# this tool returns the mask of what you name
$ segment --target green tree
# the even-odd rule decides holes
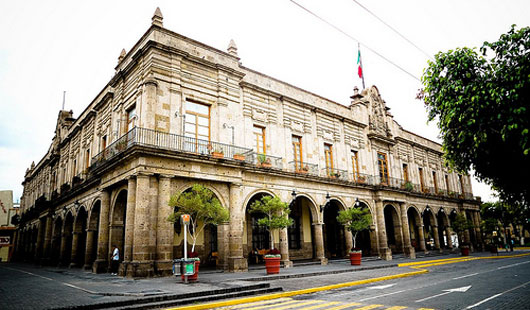
[[[192,247],[191,251],[194,252],[197,239],[199,235],[203,232],[205,227],[210,224],[216,225],[229,220],[229,213],[227,209],[223,208],[220,202],[214,193],[207,188],[198,184],[194,184],[191,189],[180,194],[171,196],[168,205],[174,207],[177,211],[169,216],[168,220],[172,222],[180,221],[180,216],[183,214],[189,214],[191,218],[190,221],[190,236],[192,240]]]
[[[474,228],[474,226],[471,220],[466,219],[466,217],[462,214],[457,214],[455,218],[451,223],[451,227],[457,234],[460,246],[466,245],[467,242],[463,242],[464,239],[463,236],[464,231],[470,229]]]
[[[265,216],[257,221],[257,225],[265,227],[268,230],[270,235],[271,249],[274,249],[274,239],[273,232],[275,229],[279,229],[288,227],[293,224],[293,220],[288,217],[290,210],[288,204],[284,202],[277,196],[273,197],[269,195],[265,195],[259,200],[253,202],[250,207],[250,213],[259,213]]]
[[[345,226],[352,233],[353,243],[353,250],[357,250],[356,243],[356,238],[358,233],[364,230],[369,228],[372,223],[372,218],[369,210],[356,207],[351,208],[346,210],[340,211],[337,217],[337,221]]]
[[[530,129],[530,27],[515,30],[515,24],[508,33],[502,35],[498,41],[490,43],[486,41],[479,50],[465,47],[438,53],[433,61],[429,61],[422,78],[424,89],[420,91],[418,98],[423,99],[429,114],[429,121],[436,120],[440,129],[446,161],[450,167],[462,172],[472,168],[477,178],[489,184],[498,191],[501,198],[509,203],[518,202],[528,206],[530,202],[530,178],[526,175],[530,169],[530,145],[529,141]]]

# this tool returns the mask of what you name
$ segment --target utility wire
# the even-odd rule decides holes
[[[356,0],[351,0],[358,5],[389,28],[414,47],[421,52],[430,59],[434,60],[431,55],[419,47],[406,37],[399,32],[394,28],[387,23],[372,12],[371,11]]]
[[[293,0],[289,0],[291,2],[310,14],[317,18],[328,25],[341,33],[352,40],[359,43],[372,52],[387,62],[394,66],[414,79],[420,82],[422,81],[417,77],[400,66],[373,49],[354,37],[344,31],[328,21],[316,14],[311,11],[300,4]]]

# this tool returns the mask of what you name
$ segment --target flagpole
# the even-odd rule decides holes
[[[358,42],[359,59],[359,64],[361,68],[362,72],[361,76],[363,89],[365,89],[364,71],[364,69],[362,65],[362,58],[360,52],[360,42]]]

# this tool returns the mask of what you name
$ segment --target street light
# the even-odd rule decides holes
[[[326,195],[326,201],[324,205],[320,205],[320,212],[322,213],[327,206],[329,202],[331,197],[330,198],[329,191]]]
[[[296,199],[296,196],[297,194],[295,189],[294,188],[291,194],[292,198],[292,199],[289,205],[289,208],[292,208],[292,206],[294,203]]]

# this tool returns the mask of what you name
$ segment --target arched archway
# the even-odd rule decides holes
[[[323,229],[325,256],[329,259],[337,259],[345,257],[348,249],[345,246],[345,239],[344,226],[337,221],[338,212],[345,209],[342,203],[335,199],[331,199],[326,205],[323,211],[323,220],[324,224]]]
[[[112,212],[110,226],[110,244],[109,249],[111,249],[114,244],[118,249],[121,254],[120,257],[120,262],[123,261],[124,254],[125,238],[126,217],[127,209],[127,190],[124,189],[119,192],[114,203],[114,207],[112,208]]]
[[[257,221],[264,215],[250,212],[250,208],[253,203],[260,200],[265,196],[272,196],[267,192],[257,192],[249,199],[245,207],[245,225],[243,237],[243,250],[244,256],[248,257],[250,264],[258,263],[256,253],[261,250],[270,249],[270,234],[267,229],[258,225]],[[279,238],[275,238],[275,242],[279,242]],[[275,248],[279,248],[279,244],[275,244]]]
[[[432,250],[436,248],[435,239],[438,236],[435,236],[436,232],[435,231],[435,227],[436,223],[434,215],[432,211],[429,207],[426,207],[423,212],[422,217],[423,215],[424,232],[426,247],[427,250]]]
[[[61,241],[62,231],[63,221],[61,217],[57,217],[54,222],[53,226],[52,239],[50,258],[50,264],[55,266],[59,264],[60,262],[60,255]]]
[[[316,207],[311,198],[299,193],[292,202],[290,206],[291,212],[289,216],[293,221],[293,225],[288,228],[289,257],[293,260],[312,259],[316,257],[316,249],[313,222],[314,224],[317,220],[315,213]]]
[[[388,246],[392,251],[392,253],[403,253],[403,243],[402,239],[400,219],[398,213],[393,205],[387,204],[384,209],[385,226],[387,237],[387,242]]]
[[[72,256],[70,267],[82,267],[84,266],[86,246],[87,232],[86,233],[88,215],[84,207],[81,207],[78,211],[75,220],[73,228]]]
[[[437,214],[438,231],[439,235],[440,247],[443,248],[451,248],[451,236],[450,234],[448,218],[443,208],[440,208],[440,209]]]
[[[73,233],[73,228],[74,218],[72,213],[68,212],[65,217],[65,219],[62,231],[61,252],[61,265],[65,266],[69,266],[71,262],[72,247]]]
[[[371,228],[362,231],[357,234],[357,238],[356,243],[357,247],[361,249],[363,257],[371,256],[377,254],[377,245],[375,241],[376,239],[374,233]],[[358,207],[362,209],[366,209],[372,212],[366,203],[360,201]],[[373,213],[372,215],[372,224],[375,220]]]
[[[412,206],[407,209],[407,215],[409,223],[409,231],[411,242],[411,244],[414,248],[416,252],[422,250],[420,251],[425,251],[425,243],[422,225],[421,215],[415,207]]]
[[[85,262],[84,269],[90,270],[93,264],[97,257],[97,253],[99,233],[100,214],[101,208],[101,201],[97,200],[92,207],[88,218],[87,229],[87,240],[85,254]]]

